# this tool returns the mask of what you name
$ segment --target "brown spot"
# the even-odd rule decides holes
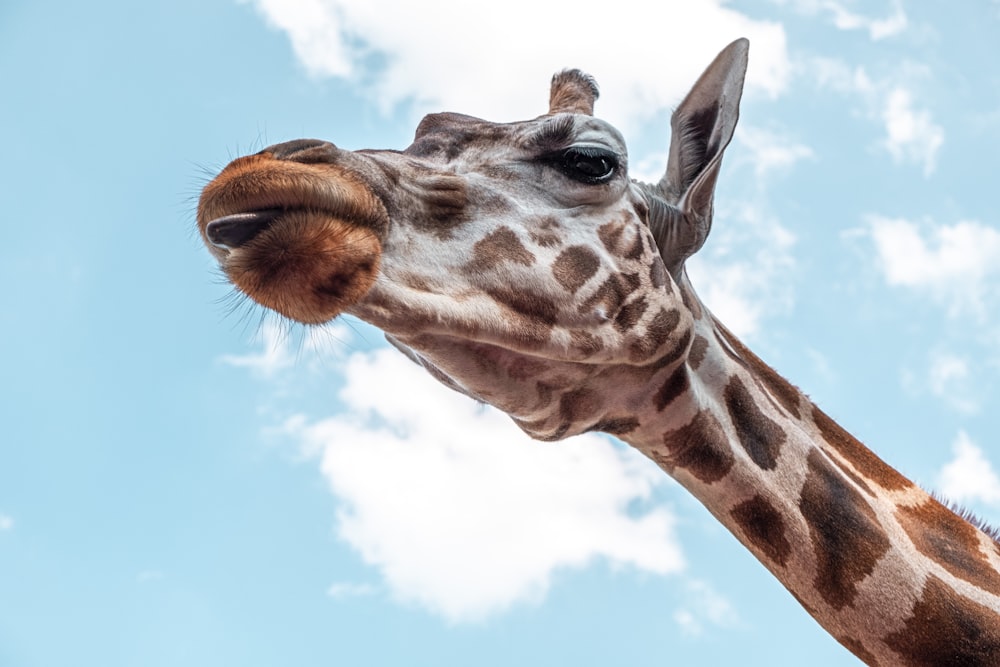
[[[842,477],[821,451],[813,449],[808,456],[808,473],[801,494],[799,505],[803,517],[808,524],[817,565],[815,586],[825,601],[836,609],[840,609],[852,603],[856,597],[858,584],[872,572],[879,559],[889,550],[890,544],[871,507],[861,494]]]
[[[425,278],[413,273],[405,273],[398,278],[401,283],[414,290],[424,292],[431,292],[432,288]]]
[[[748,542],[770,560],[780,566],[784,567],[791,552],[791,546],[786,536],[784,519],[778,510],[763,496],[758,495],[737,505],[730,513]]]
[[[603,343],[599,338],[588,332],[579,330],[572,330],[570,333],[573,347],[585,356],[591,356],[599,352],[604,348]]]
[[[688,356],[688,360],[691,365],[692,369],[697,370],[704,359],[708,346],[708,340],[700,335],[696,335],[693,342]]]
[[[631,417],[621,417],[619,418],[611,418],[602,420],[586,430],[604,432],[618,436],[627,434],[635,430],[639,425],[638,419]]]
[[[643,256],[643,255],[646,250],[646,235],[640,231],[635,234],[635,239],[630,249],[626,252],[625,257],[631,260],[636,260]]]
[[[562,243],[562,237],[555,233],[551,232],[530,231],[529,234],[530,238],[537,244],[543,247],[551,247],[559,245]]]
[[[734,458],[722,427],[714,416],[707,410],[699,411],[688,425],[664,434],[663,441],[668,451],[662,452],[655,450],[651,453],[651,458],[671,475],[677,467],[683,468],[696,478],[705,483],[711,483],[723,478],[733,466]]]
[[[549,247],[560,245],[563,237],[560,233],[561,225],[556,217],[551,215],[547,215],[534,218],[526,222],[525,226],[529,229],[529,235],[534,242],[543,247]]]
[[[591,390],[584,388],[567,392],[561,397],[559,406],[560,416],[566,421],[572,424],[578,423],[598,413],[602,405],[601,397]]]
[[[600,265],[600,261],[597,255],[589,248],[580,245],[570,247],[561,252],[553,264],[552,271],[558,283],[570,293],[574,293],[588,281],[597,271]]]
[[[680,286],[682,300],[685,306],[691,313],[694,319],[702,319],[702,308],[698,299],[688,285],[685,283]]]
[[[648,303],[645,297],[640,297],[620,309],[615,318],[615,326],[619,331],[624,332],[633,328],[639,321],[647,309]]]
[[[475,271],[482,271],[494,268],[506,262],[510,262],[530,267],[536,260],[535,256],[524,247],[514,231],[507,227],[501,227],[476,243],[473,248],[473,257],[467,264],[468,268]]]
[[[690,387],[688,373],[686,366],[681,366],[667,379],[654,396],[654,404],[658,412],[661,412],[679,396],[687,391]]]
[[[538,399],[535,408],[537,410],[542,410],[553,403],[555,392],[555,388],[550,384],[546,382],[538,381],[535,386]]]
[[[671,365],[677,362],[689,350],[692,334],[691,329],[686,329],[681,336],[674,348],[661,356],[647,366],[650,371],[654,372]],[[630,353],[635,361],[645,357],[639,357],[635,354],[637,349],[642,344],[644,350],[647,341],[643,340],[633,344]]]
[[[580,312],[584,313],[598,306],[603,306],[606,313],[610,314],[618,312],[628,295],[633,291],[620,274],[613,273],[607,277],[588,299],[580,307]]]
[[[754,372],[767,388],[769,393],[776,397],[785,410],[796,418],[800,417],[799,405],[802,394],[798,389],[775,371],[750,350],[738,339],[729,332],[724,329],[728,342]]]
[[[621,242],[621,238],[625,229],[625,224],[618,222],[610,222],[601,226],[598,230],[598,236],[606,249],[610,252],[615,254]]]
[[[525,316],[533,321],[541,322],[547,325],[553,325],[556,320],[557,308],[555,303],[550,299],[529,293],[511,286],[500,286],[487,289],[487,293],[496,301],[517,313]]]
[[[508,341],[530,349],[544,345],[549,341],[557,312],[556,304],[547,298],[531,294],[506,285],[499,285],[484,291],[507,311],[502,314],[502,319]]]
[[[733,376],[724,391],[724,400],[738,437],[739,441],[754,463],[764,470],[774,470],[779,452],[786,438],[784,430],[775,422],[763,413],[739,377]]]
[[[915,667],[994,667],[1000,664],[1000,616],[997,611],[960,595],[932,574],[926,581],[921,595],[903,629],[889,635],[885,641],[886,645],[896,651],[903,660],[902,664]]]
[[[644,341],[650,350],[650,354],[658,349],[666,342],[676,329],[680,321],[680,312],[676,309],[672,309],[668,311],[661,308],[657,314],[647,326]]]
[[[854,466],[864,477],[887,490],[900,490],[913,486],[910,481],[878,457],[817,407],[813,406],[812,418],[823,439]]]
[[[995,595],[1000,596],[1000,572],[993,568],[980,548],[979,531],[936,500],[930,499],[925,503],[915,507],[901,507],[897,512],[898,518],[917,550],[944,568],[953,575]]]

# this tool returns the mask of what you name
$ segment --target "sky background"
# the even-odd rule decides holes
[[[284,140],[318,136],[346,148],[403,148],[425,111],[454,110],[501,121],[533,117],[546,110],[549,76],[567,66],[595,74],[603,90],[596,111],[626,133],[635,177],[656,179],[664,165],[670,111],[718,50],[740,35],[751,39],[751,63],[739,127],[720,176],[713,233],[689,270],[706,304],[760,354],[902,473],[1000,522],[1000,231],[996,159],[1000,146],[1000,3],[976,0],[961,4],[795,0],[575,3],[353,0],[162,0],[83,3],[5,0],[0,5],[0,118],[5,156],[0,170],[0,666],[429,665],[857,665],[696,501],[649,462],[601,435],[545,444],[528,441],[504,417],[440,388],[360,321],[343,319],[320,331],[292,330],[229,298],[230,292],[193,229],[199,188],[232,157]]]

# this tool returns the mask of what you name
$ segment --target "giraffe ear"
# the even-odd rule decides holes
[[[749,41],[740,38],[725,48],[705,71],[672,115],[671,122],[672,135],[666,173],[657,185],[651,188],[650,226],[668,269],[675,270],[703,244],[711,227],[714,191],[723,153],[733,136],[739,115],[739,106],[748,59]]]

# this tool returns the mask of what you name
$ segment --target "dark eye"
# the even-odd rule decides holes
[[[613,177],[619,165],[617,156],[612,152],[603,148],[591,147],[572,147],[559,152],[549,158],[549,162],[565,175],[579,182],[589,184],[599,184],[607,182]]]

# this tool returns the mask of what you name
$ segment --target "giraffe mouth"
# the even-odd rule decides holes
[[[291,319],[308,324],[318,324],[333,319],[365,297],[379,273],[383,238],[388,227],[388,214],[380,199],[363,179],[335,165],[305,164],[259,155],[239,158],[224,169],[204,190],[199,202],[198,223],[203,239],[234,287],[261,305]]]

